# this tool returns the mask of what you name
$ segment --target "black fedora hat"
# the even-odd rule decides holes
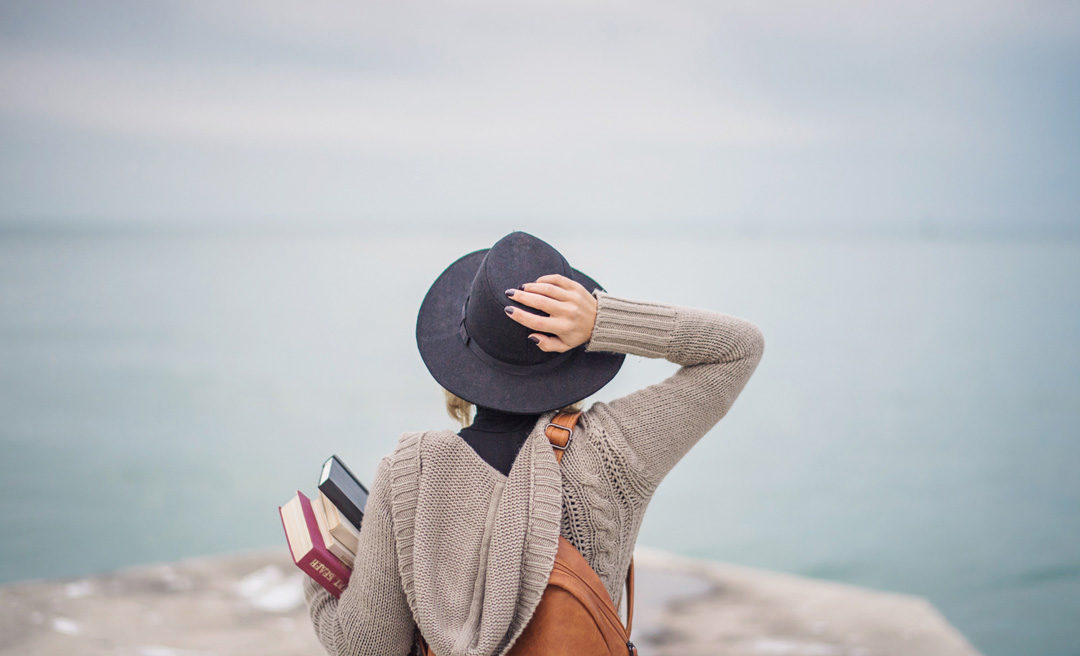
[[[590,292],[602,287],[588,276],[572,267],[556,249],[533,235],[516,230],[500,239],[490,248],[470,252],[449,265],[432,284],[420,306],[416,328],[416,340],[423,362],[436,381],[449,391],[471,403],[514,413],[539,413],[559,408],[587,397],[608,383],[623,365],[625,354],[585,350],[584,344],[562,353],[542,351],[526,337],[534,331],[508,317],[504,309],[508,304],[546,317],[546,313],[507,298],[505,291],[548,274],[561,274],[582,284]]]

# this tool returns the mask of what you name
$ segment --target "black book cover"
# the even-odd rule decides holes
[[[337,508],[339,512],[358,529],[360,529],[363,517],[363,512],[368,496],[368,491],[336,455],[333,455],[324,462],[318,485],[318,489],[323,492]]]

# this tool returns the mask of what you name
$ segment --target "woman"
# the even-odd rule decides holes
[[[339,600],[306,578],[305,593],[318,639],[330,654],[404,656],[417,649],[421,635],[438,656],[490,656],[507,652],[530,619],[542,595],[553,564],[559,534],[570,540],[600,577],[617,608],[645,508],[663,477],[728,411],[761,359],[764,341],[757,326],[736,317],[695,308],[641,301],[607,293],[589,277],[571,266],[551,245],[519,230],[454,262],[436,280],[422,302],[417,323],[417,344],[426,367],[446,391],[450,414],[468,423],[469,403],[477,407],[476,420],[460,432],[440,430],[403,433],[392,453],[382,459],[373,478],[352,578]],[[559,465],[543,430],[560,409],[572,407],[613,379],[627,354],[665,359],[682,366],[666,380],[607,403],[594,402],[581,416]]]

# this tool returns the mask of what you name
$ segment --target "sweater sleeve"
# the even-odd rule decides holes
[[[399,576],[390,509],[388,460],[384,458],[378,466],[365,510],[354,567],[348,584],[340,598],[336,598],[309,577],[304,578],[304,591],[316,635],[330,656],[405,656],[411,653],[414,641],[415,626]]]
[[[590,418],[599,421],[608,431],[622,437],[637,461],[640,473],[654,488],[679,461],[728,411],[754,371],[763,353],[764,341],[760,329],[751,322],[729,315],[702,309],[637,300],[611,295],[598,289],[593,292],[598,302],[596,322],[586,350],[618,352],[652,358],[664,358],[681,366],[676,372],[664,380],[607,403],[595,402],[587,412]]]

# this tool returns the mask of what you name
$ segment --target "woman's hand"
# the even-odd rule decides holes
[[[564,352],[590,341],[597,313],[597,299],[578,282],[559,274],[540,276],[535,282],[526,283],[518,290],[510,289],[506,291],[507,296],[519,303],[542,311],[550,315],[546,317],[511,306],[506,308],[509,317],[521,324],[536,331],[528,336],[543,351]]]

